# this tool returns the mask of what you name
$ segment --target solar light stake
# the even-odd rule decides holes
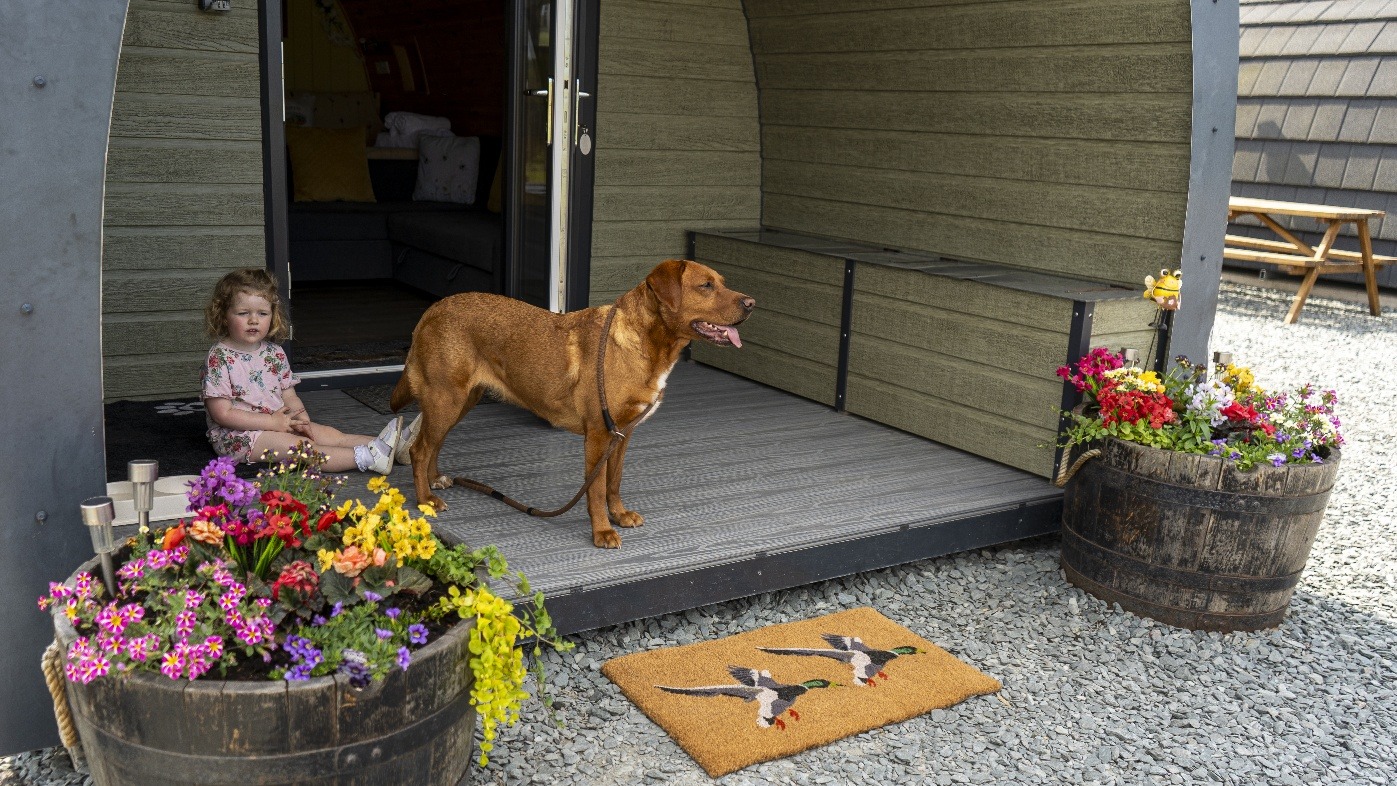
[[[1122,348],[1121,353],[1125,367],[1133,368],[1138,366],[1138,350],[1131,348]]]
[[[87,499],[81,503],[80,508],[83,522],[88,528],[94,550],[100,559],[104,583],[111,598],[115,596],[116,589],[113,564],[111,555],[115,548],[112,523],[115,517],[113,503],[110,497],[100,496]]]
[[[133,487],[133,504],[138,520],[139,530],[143,533],[148,531],[150,514],[154,504],[154,484],[158,477],[158,462],[154,460],[133,460],[128,463],[128,477]]]

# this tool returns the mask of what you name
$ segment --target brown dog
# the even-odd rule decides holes
[[[642,283],[612,304],[559,315],[510,298],[486,293],[463,293],[443,299],[427,309],[415,329],[403,374],[391,397],[394,412],[416,399],[423,413],[421,431],[411,450],[417,500],[443,510],[447,506],[430,490],[450,487],[452,480],[438,471],[438,456],[447,433],[488,391],[586,439],[584,477],[605,453],[612,436],[604,424],[596,377],[598,343],[606,316],[614,310],[605,359],[606,401],[618,429],[624,430],[649,407],[660,403],[668,374],[684,348],[695,338],[721,345],[742,346],[736,325],[748,318],[756,300],[726,287],[720,274],[694,261],[668,260],[658,265]],[[587,505],[596,547],[618,548],[621,538],[612,526],[637,527],[644,517],[623,507],[619,492],[628,437],[619,443],[587,490]]]

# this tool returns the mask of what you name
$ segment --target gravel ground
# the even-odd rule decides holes
[[[867,604],[1004,682],[1001,698],[989,696],[723,777],[724,786],[771,784],[1015,783],[1034,784],[1383,784],[1397,782],[1397,529],[1395,518],[1397,422],[1380,368],[1397,348],[1397,320],[1373,320],[1360,305],[1312,298],[1297,326],[1282,323],[1289,295],[1226,284],[1213,343],[1253,367],[1260,385],[1278,389],[1310,381],[1339,390],[1348,446],[1327,515],[1286,621],[1272,632],[1221,635],[1178,630],[1123,613],[1065,583],[1054,537],[945,557],[577,635],[573,653],[548,655],[564,727],[553,726],[535,702],[517,727],[504,731],[491,764],[476,780],[488,784],[705,784],[711,779],[598,672],[604,660],[630,652],[699,641]],[[0,784],[87,784],[58,751],[46,750],[0,759]]]

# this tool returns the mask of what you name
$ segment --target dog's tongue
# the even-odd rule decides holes
[[[742,343],[738,331],[735,327],[728,325],[730,326],[720,326],[726,335],[727,339],[737,348],[742,348]]]

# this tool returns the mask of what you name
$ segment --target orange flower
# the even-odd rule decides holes
[[[167,551],[176,547],[183,541],[187,533],[184,523],[182,521],[178,526],[172,527],[166,530],[162,543],[161,548]]]
[[[375,548],[372,556],[373,564],[376,566],[380,567],[384,565],[387,558],[387,554],[383,548]]]
[[[188,531],[188,535],[191,539],[214,547],[223,541],[224,533],[218,526],[207,520],[200,519],[193,522]]]
[[[335,570],[348,577],[352,578],[356,577],[371,564],[371,557],[363,552],[358,546],[351,546],[338,553],[332,558],[332,564]]]

